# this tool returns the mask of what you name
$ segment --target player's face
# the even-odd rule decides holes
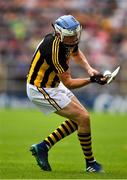
[[[69,46],[75,46],[79,41],[78,37],[76,36],[78,35],[73,35],[75,36],[64,36],[63,41],[63,43]]]

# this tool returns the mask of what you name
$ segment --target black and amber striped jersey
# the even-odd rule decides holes
[[[38,87],[48,87],[46,88],[53,87],[57,87],[60,82],[59,74],[63,73],[63,72],[67,71],[68,67],[68,61],[69,53],[70,53],[69,49],[64,46],[62,42],[60,42],[59,38],[53,34],[49,34],[45,36],[45,37],[40,43],[37,48],[34,54],[29,70],[27,77],[27,82]],[[74,48],[77,50],[78,47]]]

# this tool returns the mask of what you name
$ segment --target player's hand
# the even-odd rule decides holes
[[[95,69],[91,67],[88,69],[88,72],[89,76],[93,76],[101,73],[99,72]]]
[[[105,77],[101,74],[97,74],[97,75],[90,76],[90,81],[94,83],[96,83],[102,85],[107,84],[107,78]]]

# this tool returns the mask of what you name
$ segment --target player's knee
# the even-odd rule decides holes
[[[89,124],[90,118],[90,116],[88,112],[82,112],[81,114],[80,112],[79,120],[78,121],[80,126],[85,126],[83,125]]]

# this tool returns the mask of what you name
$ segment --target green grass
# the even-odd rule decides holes
[[[127,115],[113,114],[103,114],[91,113],[92,136],[93,142],[93,149],[97,160],[103,165],[105,172],[104,174],[88,174],[84,173],[84,162],[82,152],[79,143],[77,139],[76,133],[66,138],[54,146],[51,150],[49,154],[49,158],[53,171],[51,172],[45,172],[40,170],[30,152],[29,153],[29,148],[31,144],[36,143],[42,140],[58,126],[64,119],[60,117],[55,115],[49,116],[43,116],[42,113],[36,110],[13,110],[9,109],[7,110],[0,110],[0,179],[126,179],[127,177]]]

